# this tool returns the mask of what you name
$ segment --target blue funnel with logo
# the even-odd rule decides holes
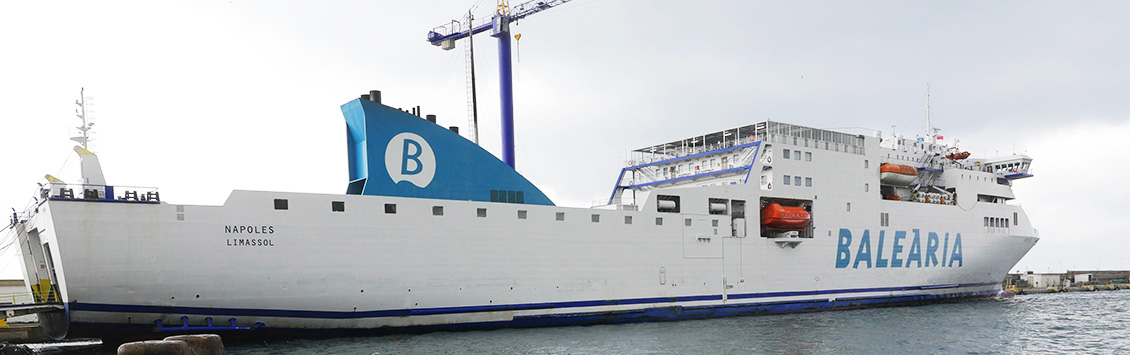
[[[390,196],[473,201],[553,205],[549,198],[519,173],[479,146],[457,134],[420,117],[365,99],[356,99],[341,106],[347,125],[349,183],[346,194]]]

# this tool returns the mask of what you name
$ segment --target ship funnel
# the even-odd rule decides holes
[[[373,102],[379,103],[383,102],[381,100],[381,92],[378,90],[370,90],[369,95],[369,100]]]

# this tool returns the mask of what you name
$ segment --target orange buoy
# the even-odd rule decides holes
[[[776,203],[771,203],[761,209],[761,223],[763,227],[769,230],[804,230],[807,226],[811,219],[809,212],[800,207],[796,207],[782,206]]]

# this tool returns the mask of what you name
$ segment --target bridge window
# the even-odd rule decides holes
[[[345,210],[345,205],[344,201],[332,201],[331,206],[331,210],[334,212],[344,212]]]
[[[274,208],[277,210],[288,210],[288,200],[286,199],[274,199]]]

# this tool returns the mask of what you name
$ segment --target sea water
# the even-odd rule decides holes
[[[492,354],[871,354],[885,353],[970,354],[1059,353],[1130,354],[1130,290],[1016,296],[1010,299],[975,301],[918,306],[761,316],[751,316],[687,321],[459,332],[441,332],[421,334],[226,344],[228,354],[446,354],[459,353]],[[113,353],[112,349],[43,347],[40,352],[50,354],[73,353],[90,354]]]

